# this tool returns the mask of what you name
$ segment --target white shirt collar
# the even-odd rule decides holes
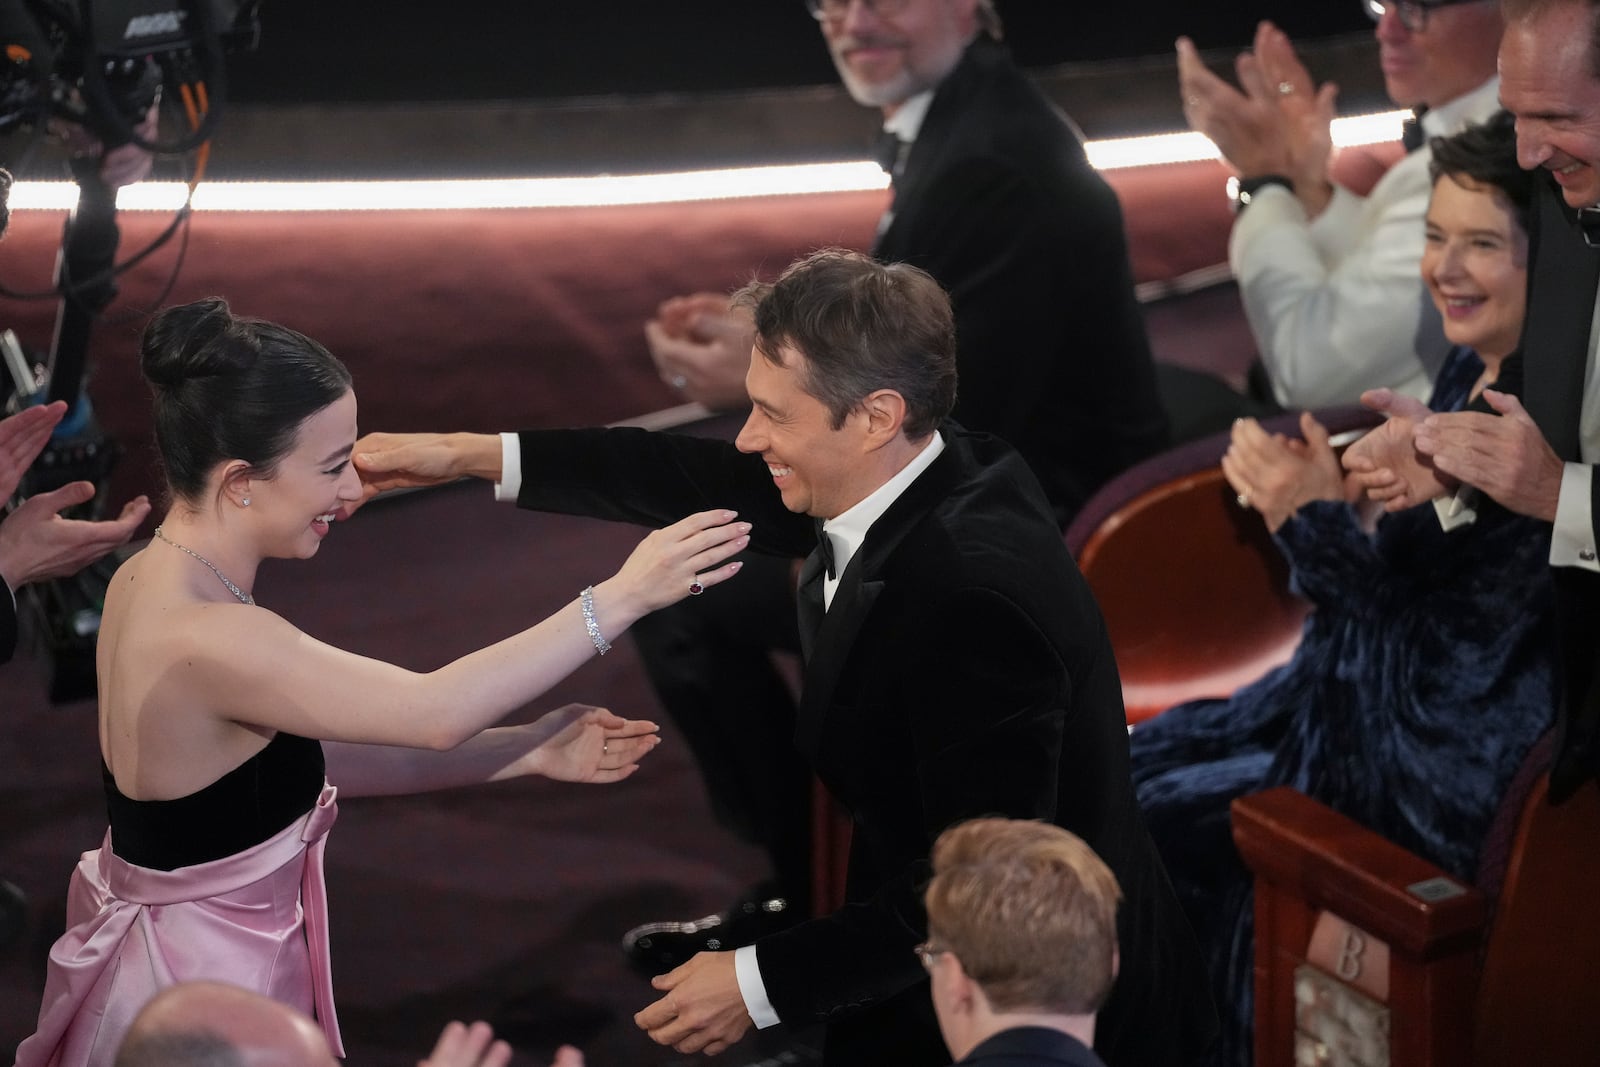
[[[829,538],[832,545],[835,565],[834,578],[824,580],[824,605],[830,605],[839,579],[862,544],[871,526],[937,457],[945,448],[942,436],[936,431],[922,450],[891,478],[862,500],[836,517],[822,522],[822,535]]]
[[[1478,120],[1497,109],[1500,78],[1495,75],[1478,87],[1438,107],[1430,107],[1419,120],[1424,133],[1429,137],[1455,135],[1469,122]]]
[[[933,98],[935,89],[928,89],[908,99],[898,108],[893,116],[884,122],[883,129],[894,134],[903,142],[909,144],[916,140]]]

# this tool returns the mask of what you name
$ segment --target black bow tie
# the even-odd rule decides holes
[[[1423,146],[1427,138],[1426,134],[1421,125],[1420,120],[1427,109],[1424,105],[1414,109],[1412,116],[1403,121],[1401,138],[1403,147],[1407,153],[1417,150]]]
[[[894,175],[900,160],[901,153],[906,143],[895,133],[886,129],[879,131],[873,142],[872,155],[885,172]]]
[[[816,552],[828,579],[833,581],[837,578],[835,561],[831,539],[823,528],[823,520],[818,519],[815,524],[818,543]]]
[[[1586,244],[1592,249],[1600,249],[1600,206],[1592,206],[1580,209],[1576,213],[1576,224]]]

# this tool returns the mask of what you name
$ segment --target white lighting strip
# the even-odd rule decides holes
[[[492,180],[278,182],[205,182],[196,191],[193,204],[196,211],[312,211],[476,209],[609,206],[670,203],[731,198],[883,190],[888,178],[875,163],[862,162],[730,169],[646,175]],[[1186,132],[1088,142],[1086,148],[1091,164],[1103,171],[1219,158],[1214,144],[1198,133]],[[1335,147],[1350,147],[1397,140],[1405,111],[1335,119],[1331,129]],[[77,200],[77,187],[71,182],[18,182],[11,191],[10,202],[14,209],[70,210]],[[117,203],[120,210],[172,212],[184,202],[184,185],[170,182],[145,182],[120,190]]]

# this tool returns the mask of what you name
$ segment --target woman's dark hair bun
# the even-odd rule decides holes
[[[157,387],[175,388],[192,379],[230,373],[245,368],[255,357],[254,345],[226,343],[237,322],[223,299],[215,297],[161,310],[148,324],[141,345],[141,369],[147,380]]]
[[[258,319],[233,316],[224,300],[214,298],[163,310],[148,322],[141,344],[141,368],[152,387],[155,437],[174,496],[197,505],[202,501],[211,472],[224,461],[242,460],[263,477],[270,477],[280,459],[292,449],[303,420],[339,399],[350,387],[350,372],[320,344],[291,329]]]

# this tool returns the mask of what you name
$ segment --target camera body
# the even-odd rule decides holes
[[[201,80],[221,84],[223,50],[254,47],[259,37],[259,0],[0,0],[0,131],[17,124],[40,125],[54,117],[81,125],[108,146],[139,139],[132,129],[158,98],[163,83]]]

